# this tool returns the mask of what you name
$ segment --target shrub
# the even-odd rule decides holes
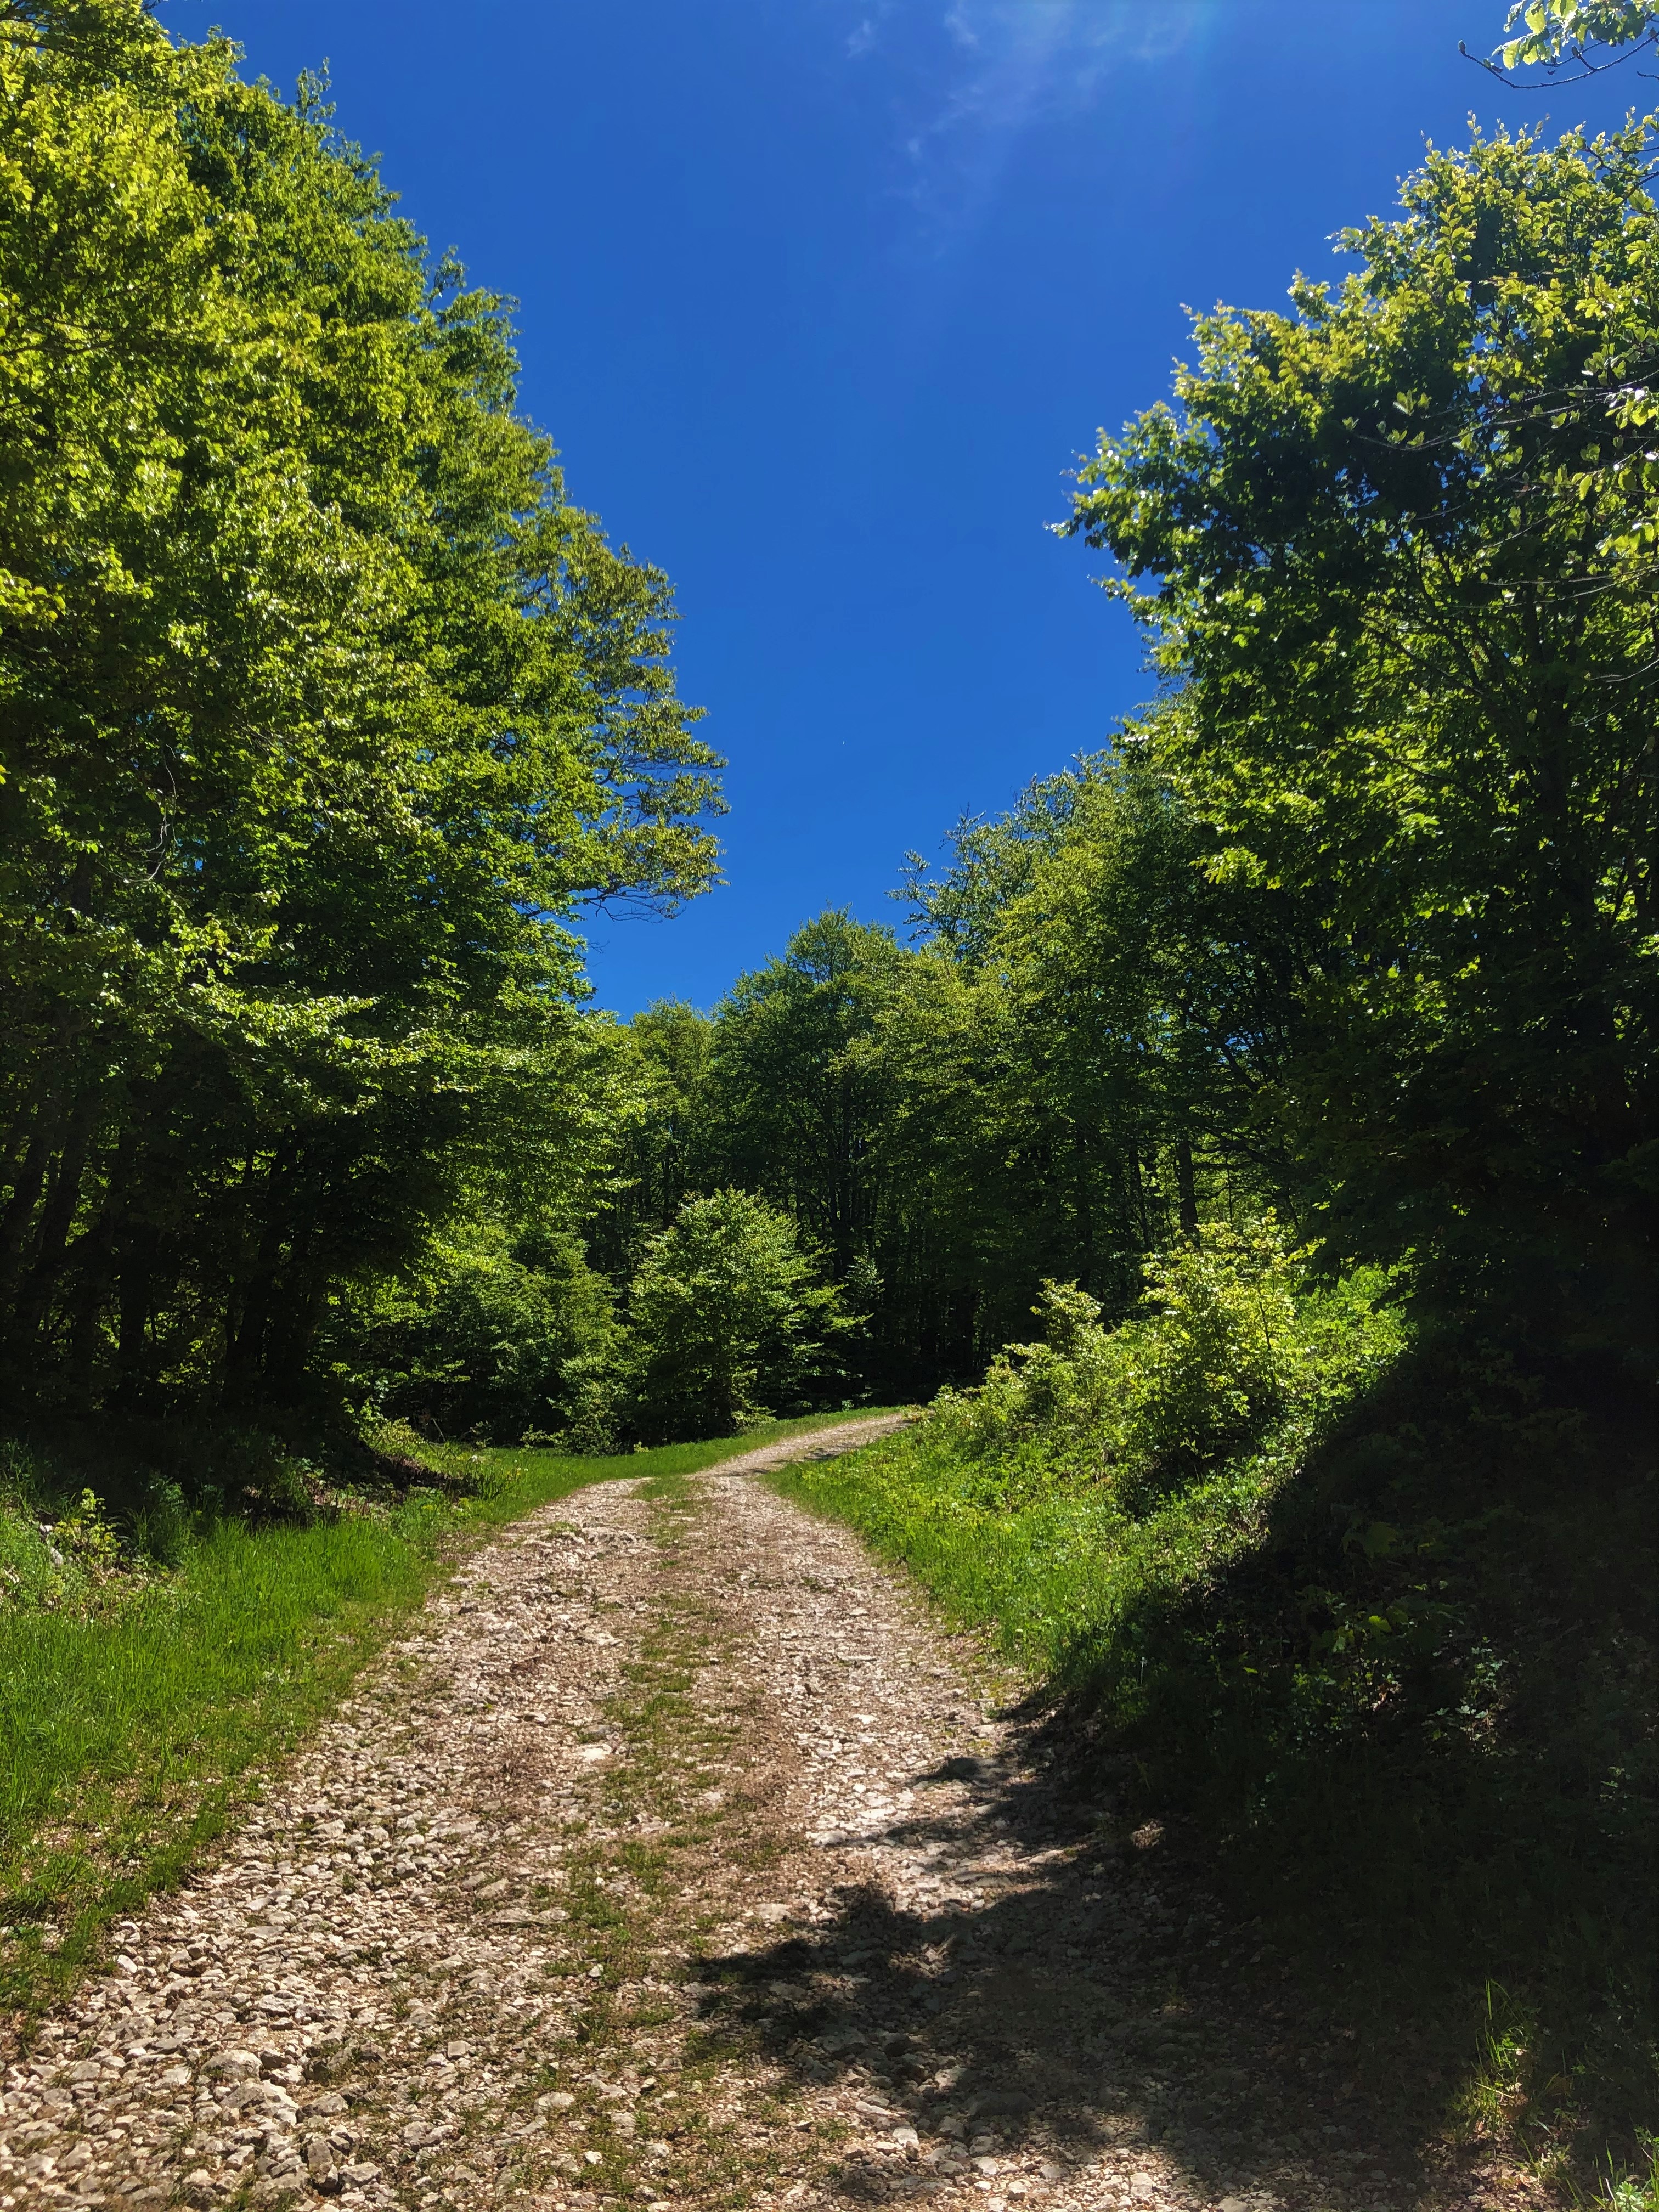
[[[1041,1306],[1044,1340],[1005,1347],[977,1389],[942,1394],[927,1419],[939,1437],[999,1475],[1006,1492],[1081,1480],[1109,1483],[1125,1504],[1151,1502],[1255,1445],[1288,1413],[1334,1402],[1359,1376],[1398,1349],[1399,1323],[1376,1303],[1386,1279],[1373,1272],[1321,1290],[1308,1284],[1308,1254],[1295,1252],[1270,1214],[1238,1227],[1207,1225],[1196,1240],[1148,1261],[1143,1310],[1113,1329],[1101,1325],[1099,1304],[1075,1285],[1045,1284]]]
[[[152,1469],[139,1490],[126,1515],[135,1552],[161,1567],[173,1568],[181,1565],[195,1534],[193,1518],[180,1486]]]
[[[0,1499],[0,1609],[30,1612],[82,1612],[117,1599],[135,1585],[129,1572],[135,1563],[107,1516],[102,1501],[88,1488],[54,1522],[38,1519],[27,1502],[16,1494]]]

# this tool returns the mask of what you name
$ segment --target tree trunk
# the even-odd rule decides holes
[[[1189,1138],[1184,1133],[1176,1139],[1176,1156],[1180,1226],[1182,1235],[1189,1243],[1197,1242],[1199,1224],[1193,1152]]]
[[[234,1288],[235,1323],[228,1329],[222,1397],[228,1404],[252,1396],[264,1370],[274,1294],[289,1227],[286,1202],[291,1187],[298,1146],[290,1137],[280,1142],[266,1176],[260,1209],[263,1216],[258,1247],[251,1272]]]
[[[82,1178],[103,1103],[102,1087],[95,1084],[82,1092],[72,1111],[37,1230],[34,1255],[15,1307],[15,1332],[20,1341],[37,1333],[48,1311],[63,1267],[64,1257],[80,1205]]]

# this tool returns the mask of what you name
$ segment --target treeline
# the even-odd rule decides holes
[[[1298,281],[1291,312],[1204,317],[1173,408],[1156,407],[1085,465],[1068,530],[1114,556],[1108,587],[1145,626],[1163,696],[1098,752],[1033,787],[1005,819],[963,824],[943,869],[912,865],[911,938],[826,913],[707,1015],[663,1003],[628,1025],[635,1107],[605,1202],[581,1224],[591,1264],[619,1290],[689,1196],[739,1188],[787,1216],[860,1327],[840,1342],[836,1376],[865,1397],[912,1397],[976,1375],[1003,1341],[1024,1335],[1044,1279],[1080,1284],[1116,1319],[1138,1306],[1148,1255],[1271,1210],[1328,1276],[1360,1264],[1391,1270],[1416,1315],[1521,1363],[1579,1361],[1576,1393],[1645,1389],[1655,1349],[1655,512],[1656,234],[1646,125],[1598,142],[1501,137],[1432,157],[1407,187],[1402,214],[1348,236],[1357,270],[1336,289]]]
[[[828,915],[732,991],[710,1020],[659,1006],[631,1025],[657,1099],[635,1139],[626,1196],[595,1224],[595,1248],[613,1267],[640,1226],[667,1220],[681,1193],[730,1180],[787,1210],[871,1314],[866,1362],[872,1389],[913,1391],[974,1372],[1026,1316],[1042,1277],[1079,1282],[1120,1316],[1139,1297],[1146,1254],[1271,1206],[1332,1271],[1361,1262],[1401,1270],[1417,1312],[1502,1337],[1516,1357],[1569,1354],[1638,1388],[1653,1374],[1656,775],[1655,315],[1659,275],[1648,125],[1594,142],[1502,137],[1433,156],[1406,187],[1402,215],[1347,235],[1357,270],[1335,289],[1298,280],[1291,312],[1202,317],[1173,407],[1156,407],[1086,464],[1068,530],[1114,556],[1108,587],[1143,623],[1164,696],[1103,751],[1032,788],[1004,821],[963,826],[949,866],[912,878],[920,945]]]
[[[137,0],[9,0],[0,9],[0,1371],[15,1401],[71,1411],[251,1413],[306,1400],[339,1410],[337,1343],[351,1298],[417,1266],[444,1223],[501,1216],[556,1236],[587,1174],[602,1171],[621,1064],[613,1030],[585,1017],[574,905],[594,892],[674,903],[708,882],[712,754],[694,737],[668,667],[669,587],[568,500],[550,441],[517,413],[507,303],[428,256],[368,161],[337,134],[313,84],[292,105],[238,77],[228,43],[174,44]]]
[[[1108,586],[1146,628],[1156,702],[999,821],[963,823],[944,868],[912,866],[910,936],[824,914],[708,1013],[663,1004],[621,1025],[585,1006],[577,914],[594,894],[677,902],[710,880],[714,760],[672,690],[668,586],[568,502],[550,443],[517,414],[505,304],[426,252],[318,100],[242,83],[229,46],[172,43],[134,0],[0,6],[4,173],[0,787],[0,1364],[20,1407],[149,1417],[409,1419],[443,1433],[621,1442],[759,1411],[917,1396],[978,1375],[1053,1280],[1081,1285],[1114,1321],[1138,1310],[1149,1256],[1271,1212],[1329,1276],[1360,1263],[1388,1270],[1416,1314],[1638,1389],[1651,1373],[1655,1189],[1655,222],[1645,125],[1596,142],[1502,137],[1429,158],[1395,217],[1349,236],[1355,272],[1334,289],[1298,279],[1289,311],[1203,317],[1176,392],[1085,464],[1067,530],[1111,556]]]

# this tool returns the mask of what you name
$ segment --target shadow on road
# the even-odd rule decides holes
[[[1222,2203],[1228,2212],[1264,2212],[1267,2203],[1368,2208],[1370,2212],[1443,2196],[1419,2157],[1437,2099],[1431,2063],[1383,2086],[1357,2074],[1355,2033],[1319,2015],[1253,1930],[1230,1926],[1155,1823],[1123,1835],[1108,1805],[1067,1793],[1054,1778],[1066,1752],[1063,1723],[1030,1711],[1016,1717],[1010,1759],[996,1766],[957,1758],[916,1778],[922,1810],[842,1844],[860,1855],[898,1850],[937,1869],[937,1892],[909,1911],[896,1908],[877,1880],[854,1878],[791,1911],[771,1940],[703,1961],[698,1996],[705,2049],[761,2056],[804,2082],[852,2087],[871,2136],[842,2175],[849,2194],[876,2197],[976,2185],[1017,2197],[1080,2191],[1087,2203]],[[922,1785],[969,1782],[968,1806],[959,1792]]]

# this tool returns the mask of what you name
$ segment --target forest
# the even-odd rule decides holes
[[[1300,1893],[1510,1991],[1537,2125],[1655,2126],[1654,1560],[1659,768],[1659,234],[1652,120],[1595,137],[1502,130],[1428,153],[1391,213],[1347,232],[1340,282],[1297,281],[1286,307],[1200,314],[1172,390],[1082,462],[1060,532],[1145,634],[1149,702],[1103,741],[905,870],[890,924],[822,912],[708,1010],[665,1000],[624,1022],[595,1006],[582,970],[584,908],[627,899],[670,913],[716,881],[720,762],[674,685],[671,585],[570,500],[552,444],[519,412],[507,305],[428,251],[311,82],[291,102],[241,76],[229,41],[170,39],[137,0],[7,0],[0,11],[0,1363],[9,1483],[39,1510],[65,1468],[126,1545],[216,1516],[292,1518],[458,1444],[612,1455],[848,1407],[928,1405],[925,1417],[815,1493],[1045,1673],[1091,1740],[1133,1754],[1148,1797],[1228,1842],[1258,1911]],[[1551,5],[1527,14],[1500,66],[1550,63],[1651,28],[1648,10]]]
[[[240,82],[228,45],[175,46],[127,6],[15,9],[5,48],[13,282],[7,414],[3,1346],[12,1391],[66,1413],[398,1415],[453,1436],[696,1424],[667,1284],[741,1255],[756,1303],[726,1409],[926,1395],[976,1377],[1049,1279],[1079,1284],[1116,1320],[1136,1307],[1147,1257],[1269,1213],[1323,1273],[1382,1267],[1417,1316],[1634,1377],[1650,1352],[1653,401],[1644,383],[1655,262],[1645,125],[1593,143],[1504,136],[1430,157],[1393,218],[1351,234],[1342,285],[1299,284],[1291,312],[1200,317],[1175,392],[1087,461],[1065,530],[1112,556],[1108,589],[1145,629],[1158,697],[1106,745],[1033,786],[1004,819],[963,822],[943,869],[912,857],[906,930],[820,915],[709,1014],[665,1003],[623,1024],[586,1006],[576,924],[583,900],[629,896],[671,908],[713,879],[716,762],[672,688],[669,585],[569,503],[550,444],[517,416],[505,308],[426,252],[320,104]]]

